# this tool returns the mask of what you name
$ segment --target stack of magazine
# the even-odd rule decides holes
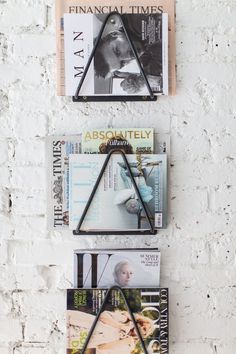
[[[160,287],[160,252],[156,249],[138,249],[74,250],[74,288],[67,290],[67,354],[144,354],[149,353],[168,354],[168,289]],[[47,144],[48,172],[48,227],[54,230],[74,230],[77,226],[107,154],[115,149],[124,152],[141,197],[151,215],[151,219],[156,229],[166,228],[167,224],[167,156],[169,152],[169,136],[165,134],[155,134],[153,128],[124,128],[122,129],[101,129],[86,131],[76,136],[60,136],[48,138]],[[144,231],[149,228],[142,207],[131,182],[130,174],[120,154],[115,153],[111,156],[91,205],[81,228],[86,231],[92,230],[99,234],[105,230],[111,232],[119,230],[122,234],[129,230]]]
[[[108,289],[114,285],[123,289],[128,303],[134,317],[145,346],[147,353],[168,354],[168,289],[160,287],[160,252],[155,249],[135,249],[117,250],[111,249],[109,250],[82,250],[74,252],[75,262],[75,272],[74,289],[67,290],[67,354],[81,354],[86,340],[88,341],[85,352],[87,354],[140,354],[144,353],[128,308],[118,288],[115,288],[107,299],[105,306],[102,305]],[[93,325],[98,315],[97,324]]]
[[[115,149],[121,150],[125,153],[138,190],[147,209],[152,223],[156,230],[166,228],[167,224],[167,155],[169,147],[168,135],[162,134],[154,134],[153,128],[127,128],[125,129],[114,129],[86,131],[77,136],[63,137],[49,137],[48,142],[48,163],[49,167],[48,186],[48,223],[49,229],[72,230],[76,229],[93,189],[108,152]],[[91,204],[81,226],[81,230],[101,233],[103,231],[111,232],[146,231],[150,228],[146,215],[135,189],[126,166],[121,155],[114,153],[111,157],[105,170]]]

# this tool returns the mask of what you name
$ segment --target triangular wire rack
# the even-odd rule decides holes
[[[157,233],[153,222],[152,222],[150,214],[147,206],[143,200],[133,175],[128,161],[126,155],[123,150],[113,149],[108,153],[103,165],[98,176],[89,198],[84,209],[81,217],[76,229],[73,232],[74,235],[98,235],[96,234],[106,235],[110,234],[115,235],[120,235],[124,234],[126,235],[147,234],[152,235]],[[90,206],[92,202],[104,173],[110,159],[113,154],[120,154],[122,157],[125,165],[127,169],[133,186],[139,201],[143,209],[143,211],[149,226],[149,229],[145,229],[125,230],[105,230],[107,229],[101,230],[85,230],[81,229],[82,225],[84,221]]]
[[[87,349],[87,347],[95,329],[98,322],[101,314],[104,310],[112,291],[117,291],[121,294],[123,298],[128,311],[131,319],[133,323],[134,327],[135,330],[139,340],[144,354],[148,354],[145,343],[142,337],[135,319],[135,317],[130,306],[123,289],[118,286],[113,286],[108,289],[101,306],[91,327],[88,334],[80,354],[85,354]]]
[[[73,97],[73,102],[104,101],[156,101],[158,96],[155,96],[151,87],[138,56],[136,49],[133,43],[127,30],[123,20],[122,15],[117,12],[110,12],[107,16],[96,39],[93,49],[90,55],[84,71],[76,91]],[[147,89],[150,95],[100,95],[84,96],[80,96],[80,92],[95,54],[95,53],[102,38],[102,35],[107,24],[110,18],[115,15],[119,17],[125,34],[130,47],[134,55],[135,59],[145,83]]]

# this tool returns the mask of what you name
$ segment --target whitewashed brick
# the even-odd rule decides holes
[[[197,342],[191,342],[193,343],[185,342],[180,343],[178,342],[170,343],[170,352],[174,354],[180,354],[178,353],[185,354],[198,354],[202,353],[207,354],[214,354],[211,343],[200,343],[199,341]]]
[[[58,320],[63,324],[59,326],[66,328],[65,327],[65,322],[63,322],[65,318],[65,314],[63,310],[65,308],[66,300],[66,292],[53,292],[33,291],[35,292],[29,291],[19,292],[17,298],[12,301],[19,301],[21,305],[21,311],[23,315],[32,320],[40,319],[42,320],[47,319],[52,322]]]
[[[68,260],[71,260],[71,264],[73,263],[73,259],[72,254],[73,250],[78,244],[76,241],[72,242],[68,242],[65,240],[59,243],[55,241],[47,240],[28,241],[20,240],[13,240],[8,242],[8,246],[11,253],[15,255],[15,259],[16,263],[24,264],[47,265],[57,265],[68,264]]]
[[[46,218],[42,216],[22,216],[18,216],[14,215],[12,219],[12,223],[14,226],[14,239],[21,239],[28,240],[43,239],[48,237],[48,233],[45,233],[46,225]]]
[[[13,47],[14,49],[13,53],[14,57],[24,61],[29,57],[42,57],[56,53],[55,52],[55,37],[51,35],[42,34],[38,34],[28,33],[29,34],[24,34],[12,36],[11,39],[14,43]]]
[[[16,143],[15,150],[15,163],[22,166],[25,165],[42,165],[45,163],[45,159],[44,142],[39,140],[33,139],[34,140],[24,141],[20,141]]]
[[[35,6],[30,6],[21,2],[22,3],[14,4],[9,4],[9,5],[6,9],[5,7],[4,15],[2,21],[2,27],[4,31],[10,30],[15,27],[20,29],[22,27],[26,27],[39,25],[43,26],[44,22],[43,20],[44,18],[44,8],[42,4],[35,4]],[[18,15],[21,14],[20,16]]]
[[[8,255],[7,252],[7,245],[8,247],[7,241],[3,239],[4,240],[0,239],[0,265],[6,264],[7,262]]]
[[[28,62],[27,65],[23,64],[19,64],[19,62],[16,66],[16,63],[6,64],[5,63],[0,65],[0,83],[2,87],[6,87],[9,85],[13,84],[16,80],[20,80],[22,84],[27,85],[37,85],[41,82],[39,81],[43,78],[41,76],[43,72],[43,69],[39,62],[34,61],[36,62]]]
[[[12,198],[12,212],[17,215],[40,215],[44,214],[46,209],[45,200],[45,193],[34,192],[30,193],[30,194],[18,191],[14,191],[11,196]]]
[[[11,181],[12,187],[15,188],[25,190],[34,190],[38,191],[47,189],[46,188],[45,181],[46,174],[45,173],[45,169],[40,167],[30,167],[27,166],[23,167],[16,167],[13,169]]]
[[[19,320],[9,317],[7,317],[3,316],[5,317],[0,317],[0,324],[1,340],[4,341],[17,341],[22,340],[22,326]],[[14,330],[11,329],[15,328],[14,329]]]
[[[4,162],[5,164],[7,160],[8,162],[8,142],[5,138],[4,140],[0,139],[0,152],[1,150],[0,159],[0,165],[4,164]]]

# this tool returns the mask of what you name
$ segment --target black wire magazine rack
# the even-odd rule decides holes
[[[107,16],[96,39],[93,49],[90,55],[82,76],[74,96],[72,97],[73,102],[93,102],[104,101],[102,102],[109,101],[156,101],[158,96],[155,96],[145,73],[142,65],[139,59],[137,51],[133,43],[127,30],[123,20],[122,15],[117,12],[110,12]],[[134,56],[144,82],[149,94],[150,95],[94,95],[88,96],[80,95],[81,88],[85,80],[92,61],[94,57],[96,51],[102,38],[103,33],[106,26],[109,20],[112,21],[112,16],[117,16],[120,20],[130,47]]]
[[[126,155],[123,150],[117,149],[113,149],[108,153],[103,165],[98,176],[89,198],[84,209],[76,229],[73,232],[74,235],[111,235],[109,234],[116,235],[131,235],[144,234],[153,235],[157,233],[157,231],[153,222],[149,211],[147,206],[142,197],[134,177],[128,161]],[[107,229],[101,230],[87,230],[82,229],[82,226],[90,206],[92,202],[104,173],[110,159],[113,154],[120,154],[126,167],[133,186],[144,213],[144,215],[148,223],[149,227],[148,229],[140,229],[138,228],[134,230],[105,230]]]

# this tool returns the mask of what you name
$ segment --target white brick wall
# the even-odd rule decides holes
[[[178,78],[177,96],[160,98],[157,103],[110,103],[73,104],[70,99],[57,97],[55,93],[55,29],[53,0],[1,0],[0,5],[1,22],[0,39],[0,313],[0,354],[65,354],[65,289],[71,286],[73,277],[73,249],[83,247],[113,247],[136,246],[159,247],[162,251],[162,285],[170,287],[170,354],[236,354],[236,348],[236,187],[235,183],[236,175],[236,105],[235,101],[236,87],[236,32],[235,28],[236,0],[178,0],[177,5],[177,64]],[[46,231],[45,174],[44,139],[47,134],[79,133],[82,129],[108,126],[121,127],[150,126],[161,132],[170,132],[172,141],[172,154],[170,164],[170,207],[169,228],[155,237],[110,237],[104,236],[76,239],[70,234],[50,233]]]

